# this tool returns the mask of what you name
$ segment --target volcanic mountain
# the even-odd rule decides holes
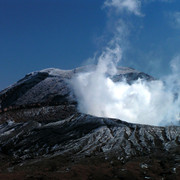
[[[70,70],[62,70],[52,68],[30,73],[13,85],[0,92],[0,165],[0,179],[133,179],[178,179],[180,176],[180,126],[175,126],[159,127],[155,126],[135,124],[130,123],[117,119],[105,118],[97,117],[82,113],[78,111],[78,103],[69,83],[69,82],[77,73],[86,71],[94,67],[83,67]],[[142,72],[126,67],[119,67],[115,76],[110,77],[114,82],[121,81],[126,78],[128,83],[132,83],[135,80],[142,78],[152,82],[154,78]]]

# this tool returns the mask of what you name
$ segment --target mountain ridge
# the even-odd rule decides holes
[[[99,174],[103,177],[108,172],[109,179],[126,179],[134,177],[141,180],[148,176],[152,179],[157,179],[165,177],[170,177],[177,180],[180,172],[180,159],[179,155],[180,149],[180,126],[172,126],[162,127],[129,123],[118,119],[98,117],[78,112],[77,102],[69,85],[68,81],[78,73],[83,72],[83,67],[72,70],[65,71],[53,68],[44,70],[29,74],[12,86],[0,92],[0,102],[1,106],[0,119],[0,150],[1,166],[0,171],[3,175],[3,179],[10,172],[13,174],[20,173],[23,179],[28,179],[27,174],[31,174],[36,180],[36,172],[35,167],[40,168],[40,174],[43,179],[48,179],[52,177],[48,172],[52,172],[57,175],[55,179],[76,179],[74,173],[79,175],[80,178],[83,175],[82,167],[93,167],[94,171],[86,170],[87,174],[85,179],[89,179],[92,175],[95,179],[99,179],[95,172],[100,170]],[[154,78],[144,73],[129,68],[121,67],[118,74],[111,78],[115,81],[121,81],[125,77],[129,83],[142,77],[149,81],[154,80]],[[154,171],[153,166],[159,168],[159,172]],[[164,163],[166,163],[169,169],[168,174]],[[51,168],[49,164],[45,165],[45,162],[53,163]],[[50,168],[46,174],[44,170]],[[16,179],[14,175],[10,179]],[[129,162],[132,168],[128,167]],[[128,169],[122,171],[118,169]],[[138,172],[133,170],[138,168]],[[70,175],[66,176],[67,171]],[[93,165],[94,161],[97,165]],[[78,173],[82,170],[82,174]]]
[[[67,80],[71,79],[75,74],[83,72],[93,68],[93,66],[86,66],[84,67],[76,68],[72,70],[63,70],[52,68],[45,69],[40,71],[33,72],[28,74],[22,79],[20,80],[16,83],[5,89],[0,92],[0,107],[1,111],[7,111],[8,108],[11,109],[15,108],[15,106],[30,105],[41,103],[48,103],[50,100],[53,104],[53,97],[58,96],[64,96],[69,94],[71,90],[67,83]],[[150,80],[154,79],[154,78],[144,73],[135,70],[130,68],[123,67],[119,67],[116,75],[111,78],[115,81],[120,81],[124,76],[130,83],[130,81],[135,80],[139,78],[144,78],[148,80]],[[49,100],[47,96],[47,94],[49,96]],[[57,102],[57,104],[59,103],[61,102]]]

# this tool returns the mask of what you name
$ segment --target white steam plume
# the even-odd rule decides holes
[[[114,36],[105,49],[97,59],[97,64],[94,70],[77,74],[77,76],[72,79],[71,84],[78,102],[78,107],[80,112],[93,115],[93,116],[116,118],[133,123],[137,123],[155,125],[169,125],[173,124],[175,125],[180,124],[180,119],[179,115],[180,109],[180,82],[179,78],[180,73],[178,72],[180,65],[180,56],[177,56],[171,61],[172,75],[166,77],[162,80],[158,80],[148,81],[144,79],[139,79],[130,84],[125,79],[120,82],[115,82],[110,78],[117,74],[117,65],[120,61],[122,57],[122,47],[124,47],[124,42],[127,38],[128,30],[127,26],[121,18],[115,25]],[[119,8],[120,12],[126,10],[136,15],[140,15],[140,0],[106,0],[104,4],[105,6]]]
[[[93,71],[88,72],[80,73],[73,79],[72,83],[74,91],[79,103],[78,107],[81,112],[101,117],[107,117],[116,118],[127,121],[133,123],[137,123],[155,125],[169,125],[173,124],[176,125],[179,123],[179,119],[178,115],[180,110],[180,101],[179,92],[180,82],[178,79],[179,75],[177,69],[177,65],[180,61],[180,57],[179,56],[172,60],[171,67],[172,65],[173,74],[165,78],[166,82],[165,83],[160,80],[148,81],[141,79],[134,81],[131,85],[126,82],[126,80],[119,82],[113,82],[110,77],[107,76],[107,74],[114,75],[116,74],[116,68],[115,63],[120,60],[121,56],[121,50],[119,46],[114,49],[106,49],[99,58],[98,63],[96,67]]]
[[[105,7],[109,7],[114,8],[119,12],[127,11],[128,13],[132,13],[136,15],[141,16],[140,9],[141,5],[141,1],[139,0],[106,0],[104,4]]]

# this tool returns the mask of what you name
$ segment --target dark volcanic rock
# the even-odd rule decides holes
[[[34,72],[27,75],[22,79],[13,85],[0,92],[0,112],[2,112],[0,115],[0,123],[10,119],[16,121],[39,120],[37,121],[46,120],[55,120],[65,118],[71,115],[77,111],[76,108],[77,103],[72,91],[69,85],[69,80],[71,79],[78,73],[91,70],[96,67],[92,66],[87,66],[70,70],[50,69],[46,69],[38,72]],[[149,80],[153,80],[153,78],[145,73],[139,72],[131,68],[119,67],[116,76],[110,77],[115,81],[120,81],[125,78],[126,78],[129,83],[139,78],[143,78]]]
[[[158,149],[165,151],[168,151],[180,145],[180,136],[179,138],[180,127],[158,127],[143,125],[130,124],[116,119],[98,118],[93,116],[80,114],[76,114],[66,119],[48,123],[39,123],[35,121],[30,121],[23,123],[17,123],[9,122],[2,124],[0,128],[1,132],[0,139],[2,153],[11,155],[15,157],[26,159],[27,158],[32,158],[43,155],[55,154],[62,154],[66,153],[70,156],[81,156],[97,154],[101,153],[109,155],[114,155],[124,160],[137,155],[150,153]]]
[[[26,179],[24,174],[30,174],[34,180],[37,178],[37,174],[41,174],[40,178],[47,179],[51,178],[56,179],[92,179],[108,179],[107,176],[111,179],[130,179],[135,176],[138,179],[146,179],[145,177],[153,179],[168,178],[178,179],[180,172],[180,136],[179,138],[180,127],[158,127],[143,125],[131,124],[116,119],[100,118],[77,113],[66,119],[48,123],[39,123],[35,121],[22,122],[20,123],[6,122],[0,126],[0,142],[2,161],[3,166],[0,169],[4,174],[0,173],[0,177],[7,178],[6,171],[7,169],[13,174],[21,175],[21,178],[13,176],[9,179]],[[7,166],[7,160],[10,164]],[[55,178],[52,174],[56,174]]]
[[[0,114],[0,156],[1,162],[0,175],[0,179],[49,179],[50,177],[54,179],[78,179],[77,176],[82,176],[79,179],[131,179],[137,176],[137,179],[160,179],[164,178],[177,179],[180,173],[180,127],[176,126],[160,127],[128,123],[117,119],[101,118],[79,113],[77,110],[77,103],[72,91],[67,82],[78,72],[83,72],[87,68],[77,68],[77,69],[65,71],[57,69],[48,69],[29,74],[12,86],[0,92],[1,113]],[[126,78],[129,83],[139,78],[144,78],[148,80],[153,80],[152,77],[144,73],[128,68],[120,67],[116,76],[110,77],[115,81],[120,81]],[[37,168],[44,174],[39,177],[36,173]],[[9,176],[8,171],[17,176]],[[155,172],[157,168],[159,172]]]
[[[93,68],[91,67],[84,67],[71,70],[49,69],[46,69],[38,72],[34,72],[27,75],[22,79],[13,85],[4,90],[0,94],[0,104],[1,110],[15,109],[27,107],[38,106],[56,105],[69,104],[73,104],[75,100],[70,97],[71,92],[72,93],[67,81],[76,75],[76,73],[83,72]],[[148,80],[152,80],[153,78],[145,73],[139,72],[133,69],[121,67],[119,66],[118,71],[116,76],[110,77],[115,81],[121,81],[125,77],[129,83],[130,82],[139,78],[143,78]]]

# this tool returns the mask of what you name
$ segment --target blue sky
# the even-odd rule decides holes
[[[66,69],[71,69],[83,65],[91,57],[105,46],[108,40],[112,38],[114,25],[120,18],[126,24],[129,32],[122,46],[125,45],[122,61],[119,65],[129,66],[151,74],[157,77],[169,73],[169,63],[172,58],[180,54],[180,1],[176,0],[128,0],[76,0],[0,0],[0,89],[4,88],[20,79],[26,74],[33,71],[51,67]],[[137,3],[140,2],[139,6],[128,10],[130,3],[125,7],[121,7],[125,1]],[[112,3],[105,7],[104,2]],[[113,6],[113,1],[118,3]]]

